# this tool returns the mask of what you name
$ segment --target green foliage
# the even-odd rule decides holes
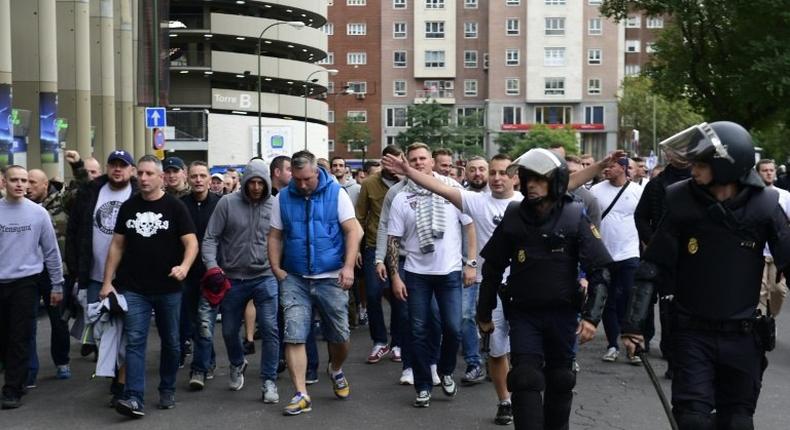
[[[655,103],[655,124],[656,138],[658,142],[692,125],[704,121],[700,115],[693,111],[687,101],[682,99],[670,100],[656,93],[653,88],[652,80],[644,75],[637,77],[626,77],[623,82],[621,94],[618,99],[618,109],[621,119],[621,132],[620,141],[630,141],[632,134],[632,129],[640,130],[640,137],[639,152],[643,155],[648,154],[651,149],[655,148],[653,140],[653,109]]]
[[[570,127],[554,129],[542,124],[535,124],[528,133],[523,134],[517,133],[503,133],[498,136],[496,143],[500,145],[500,152],[506,153],[515,159],[531,149],[536,148],[549,148],[555,144],[559,144],[563,146],[567,154],[578,154],[578,144],[575,131]]]
[[[779,121],[790,118],[790,106],[787,102],[790,92],[790,0],[701,0],[697,1],[679,0],[605,0],[601,8],[602,15],[622,20],[630,10],[641,10],[651,15],[669,15],[656,43],[656,51],[647,72],[654,80],[656,91],[669,99],[687,98],[694,109],[703,113],[708,121],[727,120],[738,122],[748,129],[771,127]]]
[[[474,115],[461,118],[458,125],[452,125],[452,117],[450,109],[440,104],[435,100],[429,99],[421,103],[410,106],[407,113],[407,121],[409,128],[396,136],[396,142],[404,148],[415,142],[423,142],[433,149],[443,147],[448,148],[461,155],[462,158],[467,158],[473,155],[478,155],[483,153],[482,142],[485,132],[482,121],[482,114]]]
[[[362,150],[362,158],[364,161],[366,148],[369,146],[372,140],[370,131],[366,124],[358,121],[353,118],[347,118],[349,117],[343,119],[337,133],[337,144],[349,144],[352,150]]]
[[[763,158],[768,158],[776,160],[777,164],[782,164],[790,162],[790,147],[787,136],[790,131],[784,122],[780,122],[772,126],[753,132],[753,138],[755,145],[763,149]]]

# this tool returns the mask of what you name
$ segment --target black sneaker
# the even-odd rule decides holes
[[[306,372],[306,377],[305,381],[306,385],[312,385],[318,382],[319,381],[318,374],[317,370],[313,369],[308,369]]]
[[[138,419],[144,417],[145,415],[143,407],[141,403],[134,399],[121,399],[118,400],[115,408],[118,413],[125,416],[132,418]]]
[[[287,364],[285,360],[284,359],[280,359],[278,363],[277,374],[284,372],[287,368]]]
[[[16,397],[3,395],[2,398],[2,402],[0,408],[5,409],[14,409],[18,408],[22,405],[20,397]]]
[[[495,424],[500,425],[508,425],[512,423],[513,419],[512,404],[509,402],[499,402],[495,419]]]
[[[96,346],[94,345],[88,344],[84,344],[81,346],[80,353],[81,357],[86,357],[90,355],[96,351]]]
[[[160,410],[161,409],[165,410],[174,408],[176,403],[175,400],[175,396],[173,392],[161,392],[160,395],[160,400],[157,406]]]
[[[418,393],[414,402],[412,406],[419,408],[425,408],[429,407],[431,398],[430,392],[426,390],[423,390]]]
[[[193,353],[193,344],[191,340],[187,340],[184,342],[182,354],[187,355],[192,355]]]
[[[244,340],[243,343],[243,349],[244,355],[250,355],[255,354],[255,345],[254,341],[250,341]]]

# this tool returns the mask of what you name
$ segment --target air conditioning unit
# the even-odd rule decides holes
[[[449,90],[450,90],[454,89],[454,81],[444,81],[444,89]]]
[[[484,53],[483,56],[483,70],[488,70],[489,68],[489,55],[488,53]]]
[[[358,100],[364,100],[366,96],[366,94],[364,93],[356,93],[355,95]]]

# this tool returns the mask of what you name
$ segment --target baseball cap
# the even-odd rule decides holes
[[[176,168],[181,170],[185,170],[185,165],[182,159],[178,157],[168,157],[164,159],[162,164],[165,171],[170,168]]]
[[[107,161],[108,165],[112,160],[120,160],[129,165],[134,165],[134,161],[132,155],[128,152],[124,150],[114,150],[109,156]]]
[[[217,178],[221,180],[224,180],[224,178],[223,174],[219,173],[215,173],[211,175],[211,178]]]

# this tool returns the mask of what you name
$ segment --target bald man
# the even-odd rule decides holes
[[[98,160],[93,157],[90,157],[83,160],[83,164],[86,171],[90,180],[92,180],[102,175],[103,173],[101,166]]]

